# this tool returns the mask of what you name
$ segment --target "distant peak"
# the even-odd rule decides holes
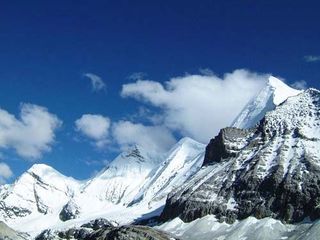
[[[203,144],[201,143],[200,143],[193,139],[189,137],[184,137],[180,139],[177,143],[179,145],[194,144]]]
[[[45,176],[47,174],[52,173],[56,173],[60,174],[59,172],[50,166],[45,164],[35,164],[30,168],[29,168],[27,172],[29,173],[33,173],[39,176]]]
[[[287,85],[281,80],[271,75],[272,76],[269,76],[267,83],[270,86],[275,88],[280,87],[290,87]]]
[[[38,164],[34,164],[30,167],[28,171],[32,171],[30,172],[41,170],[46,170],[50,169],[52,170],[54,169],[50,166],[46,164],[40,163]]]
[[[279,79],[273,76],[270,76],[268,80],[267,86],[271,87],[273,91],[273,102],[276,106],[280,104],[286,100],[289,97],[295,96],[302,92],[301,90],[297,90],[293,88],[292,88]]]
[[[135,145],[133,146],[127,150],[125,154],[126,154],[126,157],[130,157],[137,158],[141,160],[145,158],[143,157],[139,148],[138,145]]]
[[[234,121],[231,126],[239,128],[251,128],[257,123],[265,116],[266,112],[274,110],[276,107],[285,101],[290,97],[296,96],[302,92],[301,90],[297,90],[292,88],[279,79],[273,76],[269,76],[268,80],[267,80],[265,85],[251,101],[247,104]]]

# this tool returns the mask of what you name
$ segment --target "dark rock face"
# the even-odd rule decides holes
[[[16,217],[23,217],[28,215],[32,213],[31,212],[29,209],[21,208],[13,206],[7,206],[4,201],[0,201],[0,209],[1,215],[9,218]]]
[[[206,148],[206,151],[204,160],[203,165],[205,165],[217,163],[227,160],[232,157],[235,157],[237,154],[241,149],[241,144],[237,145],[233,144],[234,145],[227,144],[230,142],[235,142],[240,139],[245,139],[248,134],[250,134],[250,131],[241,129],[233,128],[225,128],[220,131],[218,135],[213,139],[210,142]]]
[[[110,228],[108,227],[113,227],[115,226],[113,222],[112,224],[111,222],[107,220],[102,218],[98,218],[98,219],[93,220],[85,224],[81,225],[82,228],[90,228],[94,230],[103,229]]]
[[[74,219],[79,215],[80,211],[78,207],[73,201],[69,201],[62,209],[60,213],[59,212],[59,217],[62,221],[66,221],[72,219]]]
[[[177,238],[167,233],[153,229],[153,228],[145,226],[133,225],[116,227],[112,223],[105,219],[97,219],[83,225],[79,228],[72,228],[65,231],[56,232],[51,230],[46,230],[36,237],[36,240],[43,240],[66,239],[89,240],[126,240],[130,239],[141,240],[178,240]]]
[[[300,222],[307,217],[314,219],[320,218],[320,95],[318,90],[308,90],[302,94],[291,98],[271,112],[269,112],[256,128],[249,131],[231,128],[221,130],[218,136],[210,142],[206,150],[206,155],[203,168],[185,184],[169,195],[161,219],[166,220],[179,216],[183,221],[190,221],[208,214],[215,214],[219,220],[231,223],[236,219],[242,219],[252,216],[259,218],[272,217],[290,223]]]

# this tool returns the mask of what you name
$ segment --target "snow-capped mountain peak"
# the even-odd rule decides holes
[[[44,164],[34,164],[25,172],[43,179],[43,178],[48,179],[52,179],[52,177],[57,178],[68,178],[62,174],[55,169],[48,165]]]
[[[273,110],[287,99],[290,97],[295,96],[302,92],[301,90],[297,90],[290,87],[283,82],[279,79],[272,76],[271,75],[265,85],[253,99],[247,104],[234,121],[231,126],[239,128],[252,128],[265,116],[266,112]]]
[[[203,167],[187,182],[169,195],[166,206],[162,214],[164,220],[178,216],[185,221],[190,221],[210,213],[214,214],[224,221],[231,222],[251,216],[259,218],[270,217],[291,223],[299,222],[308,217],[312,220],[320,219],[319,202],[320,190],[317,184],[320,180],[320,129],[320,91],[313,89],[308,89],[295,96],[290,97],[272,111],[268,112],[256,127],[248,130],[235,128],[226,128],[221,130],[218,136],[211,140],[206,149],[206,155]]]
[[[91,180],[83,190],[83,192],[97,197],[103,201],[109,201],[115,204],[120,204],[126,205],[130,203],[139,190],[147,180],[151,177],[151,173],[157,168],[161,161],[159,157],[156,158],[146,150],[140,146],[136,145],[129,148],[124,152],[122,153],[107,165],[104,170],[99,173],[96,177]]]
[[[303,91],[299,90],[297,90],[292,88],[284,83],[284,82],[277,78],[272,76],[270,76],[268,80],[267,86],[270,86],[273,91],[273,102],[276,106],[284,102],[288,97],[295,96]]]
[[[171,190],[177,187],[187,180],[191,176],[198,171],[202,164],[204,156],[205,145],[185,136],[171,148],[164,160],[161,164],[156,170],[157,170],[152,177],[143,187],[135,198],[134,202],[141,201],[143,200],[148,202],[149,204],[154,203],[164,202],[167,195]]]

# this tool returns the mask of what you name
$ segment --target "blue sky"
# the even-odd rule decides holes
[[[220,78],[213,81],[226,81],[222,88],[234,91],[236,84],[245,84],[247,93],[246,97],[239,97],[243,102],[252,95],[265,73],[285,78],[288,84],[305,81],[308,87],[319,88],[320,50],[319,10],[320,4],[316,1],[120,1],[7,1],[0,4],[0,107],[19,121],[20,110],[23,102],[45,107],[44,112],[55,115],[60,120],[50,125],[53,136],[48,133],[42,146],[39,142],[35,143],[41,155],[30,159],[17,151],[16,143],[29,148],[28,137],[12,140],[12,136],[6,138],[5,143],[0,143],[1,162],[10,166],[12,173],[5,177],[9,182],[37,161],[52,165],[63,173],[81,179],[89,177],[122,149],[133,143],[133,137],[127,134],[147,135],[151,131],[150,139],[140,139],[142,143],[155,140],[153,144],[164,144],[157,151],[162,150],[182,136],[190,136],[205,142],[206,136],[200,135],[203,130],[196,127],[197,119],[192,119],[194,112],[178,101],[184,94],[183,85],[197,90],[197,81],[206,85],[212,76],[208,69]],[[84,114],[101,115],[110,122],[105,133],[101,133],[100,138],[86,135],[74,122]],[[94,91],[89,73],[99,76],[106,86]],[[217,126],[227,125],[231,115],[223,117],[220,123],[216,118]],[[136,85],[137,78],[131,77],[135,74],[150,82]],[[196,99],[201,106],[207,104],[208,98]],[[156,84],[163,84],[170,80],[170,85],[164,85],[165,91]],[[240,77],[243,81],[235,84],[234,76]],[[237,69],[247,69],[251,72],[233,72]],[[236,110],[231,100],[226,106]],[[208,96],[200,91],[189,93]],[[96,147],[101,139],[104,146]],[[36,139],[37,135],[31,134],[30,139]],[[224,73],[233,73],[228,79]],[[172,93],[166,87],[178,90]],[[190,121],[186,122],[184,118],[190,116]],[[173,77],[181,77],[174,81]],[[190,103],[191,108],[197,108]]]

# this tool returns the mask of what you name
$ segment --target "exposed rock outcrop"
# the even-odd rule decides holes
[[[80,210],[79,208],[74,201],[70,200],[62,209],[59,215],[60,220],[65,221],[72,219],[74,219],[80,214]]]
[[[236,219],[242,219],[252,216],[259,218],[272,217],[290,223],[299,222],[308,217],[313,220],[320,217],[320,91],[309,89],[299,95],[292,97],[272,111],[267,113],[265,117],[256,128],[247,131],[233,128],[223,129],[216,138],[211,141],[206,150],[206,156],[203,167],[197,174],[181,187],[168,196],[166,205],[161,217],[165,220],[179,216],[185,221],[190,221],[208,214],[215,214],[221,221],[232,222]]]
[[[116,226],[110,222],[104,219],[97,219],[81,226],[80,228],[73,228],[63,231],[44,230],[35,240],[59,240],[66,239],[89,240],[125,240],[129,239],[142,240],[173,240],[177,239],[177,238],[167,233],[145,226],[134,225],[122,226]]]

